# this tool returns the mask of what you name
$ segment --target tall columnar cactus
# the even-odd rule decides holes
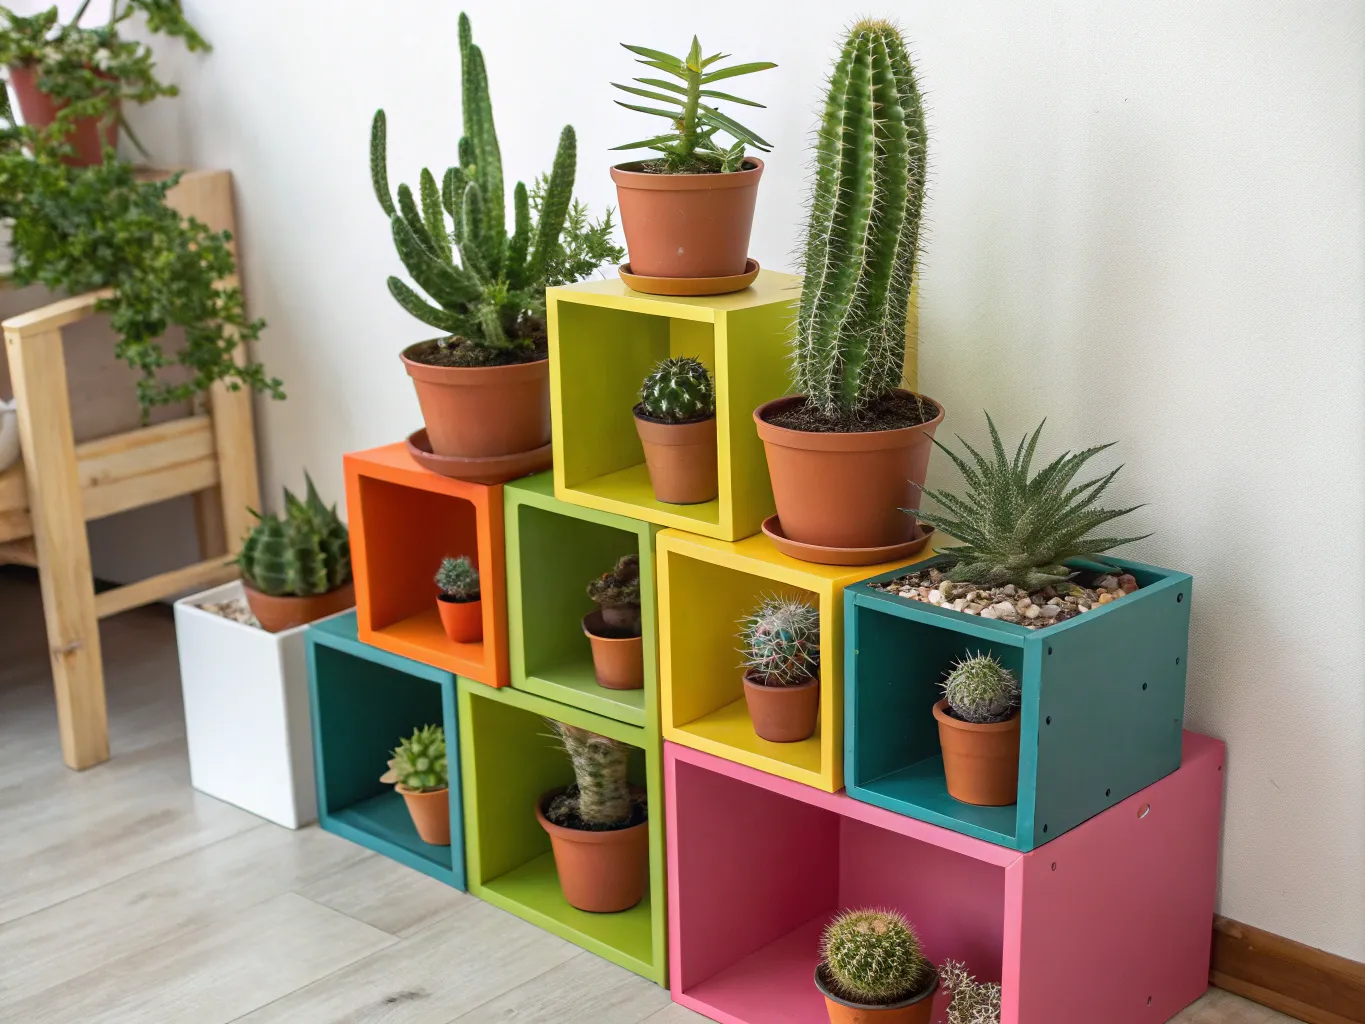
[[[799,599],[770,595],[749,615],[740,622],[743,664],[769,686],[790,686],[803,684],[819,673],[819,653],[820,635],[818,610]]]
[[[306,498],[302,502],[288,490],[284,489],[285,513],[283,517],[255,512],[258,522],[244,542],[238,563],[247,582],[258,591],[271,596],[310,596],[324,593],[346,584],[351,578],[349,538],[346,526],[339,520],[335,507],[328,508],[321,500],[310,477],[306,474]]]
[[[863,20],[853,26],[833,72],[816,149],[807,238],[803,256],[804,280],[792,366],[796,388],[830,421],[847,420],[900,385],[903,371],[908,298],[916,267],[926,171],[926,128],[914,69],[898,30],[885,21]]]
[[[875,1005],[895,1003],[919,992],[935,971],[921,950],[919,941],[909,922],[894,910],[851,910],[840,914],[826,927],[822,942],[822,956],[834,994],[854,1002]]]
[[[677,357],[661,360],[644,380],[640,394],[640,404],[645,415],[657,421],[676,424],[705,418],[715,414],[715,396],[713,380],[708,370],[699,360],[691,357]]]
[[[560,722],[547,720],[559,738],[573,766],[577,788],[576,812],[582,823],[592,828],[608,828],[622,825],[631,819],[633,802],[628,778],[630,746],[620,741]]]
[[[399,746],[393,750],[388,771],[380,781],[399,784],[416,792],[430,792],[448,787],[448,768],[446,744],[443,728],[438,725],[428,725],[415,730],[412,736],[402,740]]]
[[[963,721],[980,724],[1000,722],[1008,719],[1019,705],[1020,685],[1014,674],[1003,666],[991,653],[978,653],[957,661],[942,682],[944,695],[953,711]]]

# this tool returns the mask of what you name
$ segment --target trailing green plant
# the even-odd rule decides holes
[[[903,376],[909,294],[917,263],[926,172],[927,131],[915,71],[899,32],[888,21],[862,20],[852,27],[832,74],[816,147],[806,240],[802,258],[804,276],[792,360],[795,389],[833,426],[856,425],[871,407],[899,387]]]
[[[618,828],[631,820],[638,802],[633,796],[628,778],[631,747],[623,742],[578,727],[547,719],[571,761],[576,781],[576,790],[558,796],[547,810],[547,817],[554,821],[576,816],[580,825],[591,830],[606,830]]]
[[[537,181],[533,194],[519,181],[513,192],[513,233],[507,234],[503,173],[483,54],[473,42],[469,18],[462,13],[459,20],[463,133],[458,146],[459,165],[446,170],[439,185],[429,168],[421,170],[417,197],[406,183],[398,187],[396,204],[388,187],[386,113],[377,110],[372,123],[370,154],[372,180],[378,203],[389,218],[396,250],[412,279],[430,296],[430,302],[394,275],[387,282],[394,299],[415,318],[446,333],[420,359],[439,365],[500,365],[540,358],[545,342],[544,287],[581,279],[604,262],[622,260],[625,251],[611,243],[611,210],[601,222],[589,222],[585,207],[572,201],[576,162],[576,135],[571,125],[563,127],[551,172]]]
[[[750,614],[740,621],[741,652],[745,669],[754,673],[765,686],[792,686],[802,684],[819,675],[820,659],[820,627],[818,610],[800,599],[773,595],[764,598]]]
[[[699,360],[691,357],[672,357],[660,361],[644,380],[640,393],[640,405],[645,416],[661,422],[674,424],[709,418],[715,414],[715,396],[713,380],[708,370]]]
[[[431,724],[415,729],[413,735],[404,739],[393,751],[388,770],[381,778],[381,782],[396,784],[417,792],[430,792],[448,788],[449,783],[446,740],[442,726]]]
[[[772,147],[758,135],[719,110],[714,100],[761,108],[765,105],[705,86],[723,80],[777,67],[772,62],[755,62],[707,70],[730,55],[719,53],[703,58],[700,42],[695,35],[685,59],[641,46],[622,44],[626,49],[640,56],[637,62],[679,80],[642,77],[634,79],[639,85],[611,84],[626,93],[669,105],[666,109],[617,100],[618,104],[630,110],[666,118],[672,130],[654,137],[616,147],[615,150],[650,149],[663,155],[647,169],[670,173],[734,172],[743,168],[746,144],[767,153]],[[714,138],[721,131],[735,139],[730,146],[721,146]]]
[[[967,494],[925,490],[945,511],[911,513],[963,543],[939,552],[955,560],[946,577],[952,581],[988,586],[1012,584],[1030,593],[1069,578],[1074,572],[1064,564],[1071,559],[1102,561],[1099,555],[1118,546],[1147,538],[1150,534],[1129,537],[1095,536],[1092,531],[1143,506],[1109,510],[1095,505],[1122,467],[1074,487],[1072,481],[1089,460],[1113,445],[1105,444],[1074,453],[1065,452],[1031,477],[1030,468],[1045,421],[1031,435],[1021,439],[1012,458],[1008,457],[992,418],[986,414],[994,454],[989,460],[959,436],[970,462],[935,439],[934,443],[954,461],[967,483]]]
[[[1009,719],[1019,705],[1020,687],[1018,679],[991,654],[979,652],[956,661],[941,684],[944,695],[953,711],[962,721],[981,724],[1002,722]]]
[[[301,502],[288,488],[284,490],[284,517],[252,511],[258,521],[247,537],[237,560],[246,582],[262,593],[272,596],[311,596],[328,592],[346,584],[351,578],[349,535],[334,506],[329,508],[321,500],[310,477],[306,474],[306,498]]]
[[[435,583],[443,594],[458,602],[466,602],[478,599],[480,595],[480,578],[469,557],[461,555],[457,558],[447,557],[443,559],[435,576]]]
[[[1002,1009],[1001,1003],[1002,991],[1000,984],[978,982],[962,963],[948,960],[941,967],[939,973],[943,986],[951,992],[951,999],[947,1013],[947,1024],[1000,1024]]]
[[[837,916],[824,930],[821,949],[827,983],[835,994],[852,1002],[876,1005],[895,1003],[921,991],[935,971],[921,950],[919,940],[907,918],[893,910],[863,909],[846,911]]]

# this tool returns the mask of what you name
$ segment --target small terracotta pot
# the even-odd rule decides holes
[[[322,594],[302,597],[296,596],[271,596],[259,591],[243,580],[243,587],[249,607],[265,631],[275,633],[294,628],[340,612],[355,605],[354,584],[350,581],[340,587]]]
[[[938,727],[948,793],[956,800],[977,806],[1005,806],[1017,803],[1020,738],[1020,712],[1016,711],[1010,719],[999,723],[980,724],[963,721],[946,713],[948,701],[941,700],[932,708]]]
[[[62,158],[63,162],[71,166],[91,166],[103,163],[103,145],[116,147],[118,136],[117,106],[103,125],[97,117],[78,118],[64,141],[73,147],[73,154]],[[45,129],[52,125],[67,101],[55,98],[39,89],[37,68],[31,65],[10,67],[10,79],[25,123],[37,129]],[[98,76],[114,83],[113,77],[96,72]]]
[[[623,829],[599,832],[565,828],[548,821],[544,812],[549,803],[565,789],[561,787],[543,794],[536,808],[537,820],[550,838],[561,889],[567,902],[579,910],[598,913],[620,912],[635,907],[643,898],[648,878],[648,821]]]
[[[938,974],[934,973],[930,982],[922,991],[894,1004],[879,1006],[851,1002],[832,993],[826,975],[826,966],[822,963],[815,969],[815,984],[824,997],[827,1011],[831,1024],[929,1024],[933,1015],[934,996],[939,984]]]
[[[806,398],[795,395],[766,403],[753,412],[758,434],[763,441],[778,517],[785,536],[798,543],[837,549],[874,548],[911,542],[917,537],[917,520],[899,509],[917,510],[932,448],[932,437],[944,414],[942,404],[927,398],[939,411],[932,420],[916,426],[891,430],[847,433],[798,431],[773,425],[766,419],[803,403]]]
[[[744,170],[729,173],[657,174],[638,171],[639,162],[611,167],[611,175],[617,186],[621,223],[626,239],[632,273],[643,277],[718,278],[740,275],[745,271],[759,180],[763,170],[763,161],[746,157]]]
[[[625,631],[613,627],[605,622],[603,611],[599,609],[582,618],[582,627],[591,645],[595,675],[599,685],[614,690],[642,689],[644,680],[643,647],[642,637],[627,635]]]
[[[440,457],[478,458],[508,455],[531,451],[550,443],[551,429],[549,406],[549,360],[492,367],[439,367],[412,361],[405,352],[401,357],[416,390],[432,451]]]
[[[483,635],[482,610],[481,600],[457,601],[442,594],[437,597],[437,606],[445,633],[450,640],[457,643],[472,643],[480,641]]]
[[[400,784],[395,787],[403,797],[414,825],[422,841],[430,845],[449,846],[451,842],[449,790],[445,788],[426,792],[412,790]]]
[[[654,494],[658,501],[674,504],[696,504],[713,500],[718,496],[716,421],[714,416],[702,421],[676,424],[662,423],[642,417],[637,407],[634,418],[643,449]]]
[[[819,708],[819,679],[812,676],[808,682],[793,686],[769,686],[756,681],[759,677],[751,670],[746,670],[743,677],[746,702],[753,727],[758,737],[773,742],[798,742],[809,738],[815,732]]]

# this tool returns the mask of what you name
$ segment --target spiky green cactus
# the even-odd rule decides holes
[[[922,952],[918,938],[907,919],[896,911],[864,909],[842,912],[826,927],[822,941],[822,957],[834,993],[854,1002],[875,1005],[895,1003],[919,992],[934,973],[934,969]]]
[[[640,390],[640,403],[643,413],[651,419],[666,423],[681,423],[707,418],[715,414],[715,397],[713,380],[708,370],[699,360],[691,357],[674,357],[660,361],[645,379]]]
[[[818,139],[803,266],[804,276],[793,354],[795,388],[830,422],[846,421],[902,384],[908,299],[916,267],[926,170],[926,129],[914,69],[898,31],[886,21],[863,20],[853,26],[833,71]]]
[[[956,662],[941,684],[944,695],[955,714],[964,721],[979,724],[1000,722],[1008,719],[1019,705],[1020,687],[1018,679],[991,654],[978,652]]]
[[[411,737],[406,738],[393,750],[388,772],[380,779],[386,782],[400,784],[408,789],[420,792],[428,792],[448,788],[448,769],[446,743],[443,727],[432,724],[416,729]]]
[[[800,599],[772,595],[765,598],[756,609],[740,621],[743,665],[761,678],[765,685],[776,686],[801,685],[819,673],[820,641],[819,611]]]
[[[348,529],[339,519],[335,507],[328,508],[322,501],[310,477],[306,474],[306,498],[301,502],[289,489],[284,490],[284,518],[252,511],[259,521],[246,538],[237,560],[246,581],[257,590],[270,596],[310,596],[324,593],[346,584],[352,578]]]
[[[457,558],[447,557],[443,559],[435,576],[435,582],[442,593],[456,601],[465,602],[477,599],[480,595],[480,582],[479,575],[468,556],[461,556]]]
[[[620,741],[560,722],[547,719],[571,760],[577,785],[576,812],[583,823],[591,827],[606,828],[620,825],[630,820],[633,812],[633,801],[628,779],[630,746]]]
[[[945,988],[952,992],[947,1014],[947,1024],[1001,1024],[1001,1009],[1002,989],[1000,984],[978,982],[962,963],[950,960],[944,962],[940,970],[940,977]]]

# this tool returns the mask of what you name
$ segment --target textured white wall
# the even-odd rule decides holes
[[[1188,724],[1229,741],[1228,791],[1220,908],[1227,915],[1356,959],[1365,959],[1365,637],[1362,420],[1365,416],[1365,134],[1365,10],[1357,0],[1037,3],[925,1],[887,5],[912,40],[931,107],[933,184],[921,292],[922,386],[949,408],[948,430],[981,439],[983,407],[1014,437],[1046,415],[1053,447],[1117,440],[1124,469],[1115,499],[1148,502],[1136,524],[1157,532],[1131,554],[1196,575]],[[365,143],[374,107],[388,108],[393,181],[453,162],[458,128],[457,4],[443,0],[320,4],[187,0],[188,11],[217,48],[206,60],[161,49],[185,95],[134,115],[158,158],[229,167],[236,173],[249,302],[272,323],[260,355],[288,382],[289,402],[263,407],[263,454],[268,488],[299,482],[306,464],[329,494],[340,496],[340,452],[398,439],[421,421],[396,352],[428,332],[391,303],[383,280],[399,266],[369,187]],[[868,5],[814,0],[620,6],[467,0],[487,59],[509,180],[547,169],[559,126],[572,121],[580,132],[579,194],[598,208],[612,201],[606,148],[648,131],[647,119],[613,107],[609,83],[633,73],[618,39],[678,51],[696,30],[706,46],[783,65],[741,84],[771,108],[748,119],[776,143],[762,187],[752,252],[766,266],[785,268],[798,237],[807,136],[840,28]]]

